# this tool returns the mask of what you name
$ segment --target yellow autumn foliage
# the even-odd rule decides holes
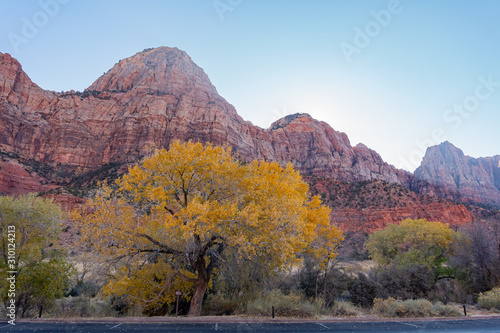
[[[116,181],[115,187],[103,186],[97,196],[88,202],[87,206],[72,215],[81,233],[82,241],[95,251],[112,258],[115,265],[114,278],[105,289],[108,294],[125,294],[144,303],[169,303],[173,301],[173,291],[178,289],[191,297],[190,315],[200,315],[201,303],[215,269],[224,259],[224,250],[229,247],[235,249],[241,258],[249,258],[266,266],[271,271],[290,267],[299,261],[298,253],[310,252],[323,263],[335,257],[337,248],[342,239],[342,233],[330,223],[330,209],[322,205],[318,197],[308,196],[308,186],[290,163],[283,168],[277,163],[261,161],[242,164],[232,157],[230,148],[196,143],[181,143],[177,141],[172,144],[169,150],[158,150],[139,164],[129,169],[127,174]]]

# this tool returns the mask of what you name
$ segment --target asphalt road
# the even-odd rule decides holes
[[[19,322],[14,326],[10,325],[5,322],[0,322],[0,333],[7,332],[85,333],[110,332],[145,332],[149,333],[154,332],[324,332],[432,332],[463,333],[500,332],[500,319],[478,319],[474,320],[453,320],[431,321],[397,321],[375,322],[318,322],[296,323],[153,323],[149,324],[131,323],[49,323]]]

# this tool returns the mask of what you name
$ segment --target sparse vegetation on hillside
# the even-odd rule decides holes
[[[350,183],[337,181],[330,178],[313,176],[309,176],[305,178],[311,185],[311,193],[315,195],[320,195],[323,202],[333,208],[339,208],[362,209],[370,207],[379,209],[384,208],[393,208],[416,207],[427,204],[443,202],[442,199],[416,193],[400,185],[380,180],[375,180],[355,182]]]

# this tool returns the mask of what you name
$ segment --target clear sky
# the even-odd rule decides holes
[[[412,171],[419,165],[426,146],[448,140],[472,157],[500,155],[500,0],[369,0],[165,0],[161,1],[93,0],[1,0],[0,5],[0,52],[9,53],[20,61],[26,73],[42,88],[56,91],[83,90],[120,60],[150,47],[165,46],[182,48],[207,73],[220,95],[233,104],[242,117],[265,129],[275,120],[289,113],[305,112],[347,134],[353,146],[361,142],[380,153],[384,160],[396,166]]]

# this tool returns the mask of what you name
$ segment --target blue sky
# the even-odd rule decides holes
[[[427,146],[449,140],[468,155],[476,157],[500,154],[500,19],[500,1],[490,0],[386,0],[382,1],[334,0],[271,0],[85,1],[73,0],[5,1],[0,3],[0,52],[9,53],[20,61],[26,73],[42,88],[56,91],[83,90],[118,61],[150,47],[166,46],[182,48],[207,73],[221,96],[234,105],[241,116],[259,126],[266,128],[276,119],[290,113],[305,112],[328,123],[336,130],[347,133],[353,146],[361,142],[380,153],[384,160],[396,166],[412,171],[418,166]]]

